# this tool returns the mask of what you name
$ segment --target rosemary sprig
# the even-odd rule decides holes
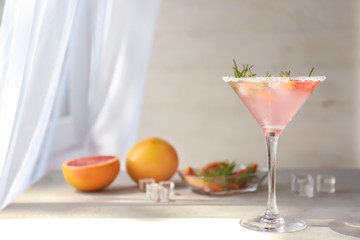
[[[290,70],[288,71],[281,71],[281,75],[284,77],[290,77]]]
[[[240,78],[240,73],[237,67],[236,61],[233,59],[234,65],[233,70],[234,68],[234,74],[236,78]]]
[[[234,69],[234,74],[236,78],[240,78],[251,77],[255,76],[257,74],[252,73],[251,69],[253,68],[253,65],[249,67],[248,63],[247,65],[243,65],[243,68],[241,72],[239,71],[235,60],[233,59],[234,64],[233,71]],[[249,75],[246,74],[249,72]]]
[[[312,73],[314,69],[314,67],[313,67],[310,72],[308,76],[309,77],[311,77]]]
[[[249,69],[248,67],[249,74],[250,72],[250,77],[253,77],[255,75],[251,72],[251,68],[254,66],[252,65]],[[247,64],[247,66],[248,66],[248,65]]]
[[[243,67],[241,71],[240,72],[236,63],[235,59],[233,59],[234,66],[233,68],[235,77],[238,78],[242,78],[253,77],[257,75],[252,72],[252,67],[253,69],[254,65],[249,66],[248,64],[244,65],[242,65]],[[290,77],[291,72],[290,70],[288,71],[281,71],[281,77]],[[314,70],[314,68],[313,66],[308,75],[310,78]],[[271,77],[272,74],[269,74],[269,72],[267,72],[265,77]]]

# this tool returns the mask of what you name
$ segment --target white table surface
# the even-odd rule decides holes
[[[292,171],[278,171],[277,198],[280,213],[284,216],[295,216],[306,221],[309,225],[307,229],[293,233],[262,233],[250,231],[240,227],[238,223],[240,218],[246,216],[258,216],[263,214],[266,208],[267,188],[266,180],[260,187],[257,192],[236,194],[231,196],[215,197],[197,194],[193,192],[183,184],[176,175],[173,179],[176,183],[175,195],[169,203],[155,203],[145,199],[145,194],[138,191],[137,187],[129,178],[125,172],[121,172],[115,182],[104,191],[91,193],[82,193],[69,186],[65,181],[61,172],[51,172],[18,197],[0,213],[0,225],[4,231],[22,238],[22,234],[36,233],[37,239],[46,239],[45,231],[58,232],[54,239],[65,237],[58,231],[59,227],[73,231],[72,236],[87,236],[91,239],[99,234],[109,239],[119,239],[119,234],[137,237],[145,237],[155,230],[165,233],[156,239],[194,239],[200,237],[210,239],[240,239],[244,237],[252,239],[360,239],[360,170],[327,170],[299,171],[313,173],[326,173],[336,176],[336,192],[332,194],[325,194],[317,195],[313,198],[302,198],[292,193],[290,189],[290,178]],[[15,231],[20,227],[26,231]]]

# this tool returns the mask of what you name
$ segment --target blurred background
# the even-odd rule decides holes
[[[225,75],[232,75],[232,59],[235,58],[239,64],[254,64],[255,73],[262,76],[268,71],[275,75],[284,70],[290,70],[295,75],[306,75],[314,65],[314,75],[327,75],[327,80],[321,83],[280,136],[278,150],[278,168],[360,168],[359,131],[359,100],[360,32],[360,1],[324,0],[240,0],[164,0],[161,5],[157,22],[144,99],[138,140],[154,136],[164,138],[175,146],[180,158],[180,169],[189,165],[198,167],[210,161],[227,160],[246,163],[254,161],[266,167],[264,138],[262,131],[250,114],[230,88],[221,78]],[[1,0],[0,5],[1,10],[5,1]]]
[[[359,67],[360,1],[294,0],[181,0],[162,0],[155,34],[141,120],[139,139],[156,136],[166,139],[176,147],[180,158],[180,169],[189,165],[198,167],[208,162],[227,159],[246,163],[253,161],[257,162],[262,166],[266,166],[264,137],[262,131],[250,114],[228,85],[221,80],[223,75],[232,75],[232,59],[235,58],[239,64],[254,64],[257,75],[265,75],[267,70],[276,75],[283,70],[290,70],[295,75],[306,75],[314,65],[314,75],[327,75],[327,80],[319,85],[279,138],[277,168],[360,168],[359,135]]]

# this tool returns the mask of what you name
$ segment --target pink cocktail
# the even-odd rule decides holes
[[[247,78],[242,81],[228,81],[234,91],[239,97],[263,130],[266,131],[276,131],[279,135],[282,131],[319,83],[319,81],[300,81],[295,78],[272,77],[274,78]]]
[[[268,232],[290,232],[302,230],[306,227],[306,223],[300,219],[292,218],[286,218],[279,215],[276,200],[276,154],[278,138],[281,133],[316,87],[320,81],[324,81],[327,78],[322,76],[316,77],[250,77],[224,77],[223,80],[228,83],[242,101],[263,130],[265,137],[267,149],[268,171],[268,205],[264,216],[258,217],[243,218],[240,222],[241,225],[252,230]],[[251,67],[243,66],[247,69],[242,74],[243,76]],[[240,74],[235,63],[235,73]]]

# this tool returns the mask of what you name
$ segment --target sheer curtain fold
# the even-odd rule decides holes
[[[81,0],[64,1],[60,0],[44,1],[32,0],[6,0],[0,34],[0,130],[2,136],[0,147],[0,209],[50,169],[60,169],[63,161],[69,158],[95,154],[115,154],[123,158],[129,148],[135,141],[140,115],[143,94],[150,53],[152,39],[160,0],[139,1],[129,0],[114,1],[108,0],[89,1]]]

